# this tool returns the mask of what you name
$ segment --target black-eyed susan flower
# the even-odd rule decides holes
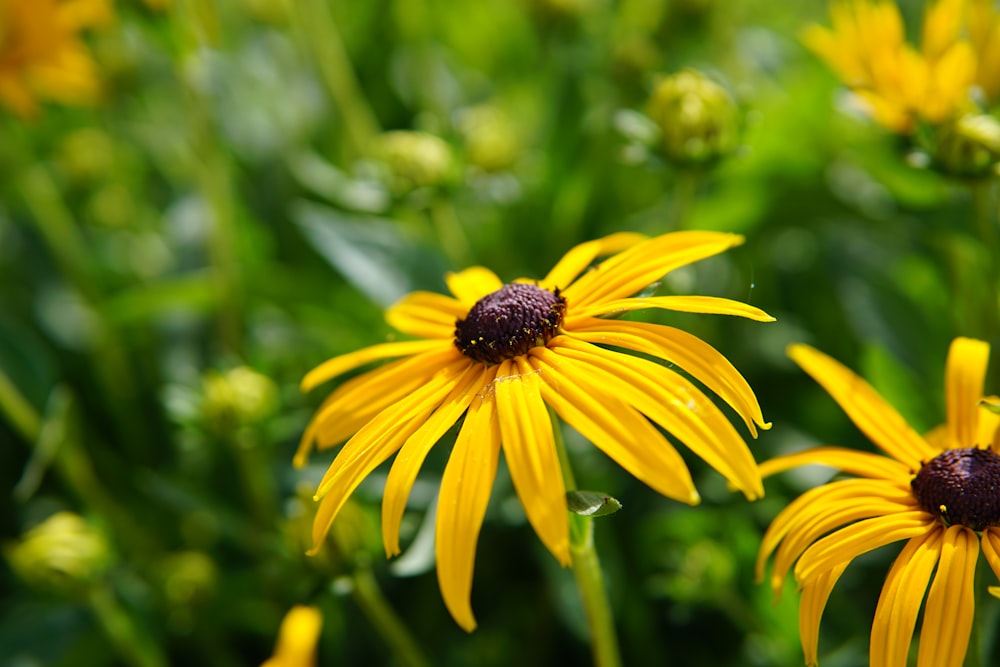
[[[906,42],[902,17],[896,3],[886,0],[832,0],[830,7],[832,29],[811,25],[802,37],[806,46],[820,56],[861,101],[872,118],[891,131],[902,134],[913,133],[919,120],[936,125],[952,119],[969,110],[972,106],[971,89],[976,79],[977,59],[972,46],[964,36],[965,0],[935,0],[929,4],[924,18],[920,49]]]
[[[840,575],[855,557],[893,542],[906,541],[887,576],[874,617],[870,641],[870,665],[881,667],[905,667],[918,613],[923,602],[923,624],[920,633],[918,666],[961,667],[966,653],[974,612],[974,574],[980,548],[994,572],[1000,577],[1000,415],[987,408],[991,400],[981,398],[990,346],[980,341],[958,337],[950,347],[946,369],[946,423],[922,438],[867,383],[836,361],[806,345],[792,345],[788,351],[793,360],[825,388],[863,433],[888,456],[834,447],[820,447],[774,459],[761,465],[763,476],[805,464],[823,464],[851,474],[806,492],[781,512],[765,534],[757,562],[757,577],[763,578],[766,563],[772,554],[776,555],[770,583],[777,595],[790,568],[801,588],[800,634],[807,664],[816,665],[820,619],[827,600]]]
[[[464,418],[441,481],[436,521],[437,574],[444,601],[457,622],[468,631],[476,627],[469,600],[476,544],[502,452],[529,522],[548,550],[564,565],[570,564],[569,526],[565,488],[548,408],[636,477],[667,497],[694,505],[699,499],[686,465],[659,426],[704,459],[750,499],[762,495],[762,485],[751,452],[725,416],[697,385],[675,369],[628,352],[657,357],[681,368],[737,411],[753,436],[757,426],[766,427],[757,400],[744,379],[720,353],[695,336],[668,326],[607,317],[647,308],[736,315],[762,321],[773,319],[757,308],[727,299],[698,296],[633,296],[672,270],[739,245],[742,236],[689,230],[647,239],[634,233],[620,233],[579,245],[566,254],[542,280],[504,283],[490,270],[478,266],[446,276],[451,296],[426,292],[411,293],[387,311],[388,323],[416,340],[380,344],[326,361],[302,380],[305,391],[373,361],[397,359],[345,382],[326,399],[307,428],[295,462],[302,464],[314,443],[323,449],[346,441],[318,487],[320,504],[314,525],[315,551],[348,497],[375,468],[396,453],[386,481],[382,507],[383,542],[388,556],[400,553],[399,530],[407,498],[426,455],[448,429]],[[593,267],[597,257],[612,255]]]
[[[316,663],[316,648],[322,626],[322,615],[318,608],[304,605],[296,605],[289,610],[282,621],[273,656],[260,665],[263,667],[313,667]]]
[[[81,30],[109,23],[113,15],[109,0],[0,0],[0,103],[22,116],[29,116],[36,112],[39,97],[73,105],[89,105],[95,101],[100,93],[96,66],[80,35]]]

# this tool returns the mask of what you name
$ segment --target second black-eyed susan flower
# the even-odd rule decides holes
[[[721,411],[697,385],[676,370],[629,352],[660,358],[684,370],[733,408],[755,437],[757,426],[767,427],[750,386],[721,353],[693,335],[669,326],[605,317],[651,307],[686,312],[730,314],[767,322],[774,319],[755,307],[722,298],[695,296],[633,296],[672,270],[719,253],[742,242],[739,235],[689,231],[651,238],[624,232],[576,246],[542,280],[504,283],[488,269],[475,267],[446,276],[451,295],[414,292],[389,309],[386,319],[394,328],[419,340],[385,343],[331,359],[310,372],[303,381],[305,391],[366,364],[385,359],[397,359],[343,383],[324,402],[306,430],[295,463],[302,464],[314,443],[323,448],[345,443],[318,487],[319,508],[312,535],[317,549],[347,498],[375,468],[396,453],[386,482],[382,507],[382,534],[387,556],[400,553],[399,530],[408,496],[426,455],[442,436],[464,416],[440,486],[436,523],[437,572],[443,599],[459,625],[471,631],[476,625],[469,601],[476,546],[502,451],[528,520],[546,547],[564,565],[570,564],[569,525],[565,487],[553,435],[553,424],[546,406],[641,481],[666,496],[692,505],[700,500],[683,459],[657,425],[690,448],[751,499],[763,494],[759,473],[748,447]]]
[[[951,344],[946,367],[946,424],[921,438],[867,383],[836,361],[806,345],[793,345],[789,350],[790,357],[825,388],[863,433],[888,456],[834,447],[820,447],[774,459],[761,465],[764,476],[806,464],[826,464],[854,476],[833,481],[803,494],[780,513],[765,534],[757,562],[757,577],[762,580],[767,559],[776,555],[770,583],[777,595],[791,567],[801,588],[800,636],[807,664],[816,665],[820,618],[830,593],[849,563],[860,555],[893,542],[907,540],[886,578],[875,614],[870,639],[870,665],[882,667],[905,667],[921,603],[924,607],[917,665],[932,667],[960,667],[965,660],[975,608],[974,575],[980,548],[995,574],[1000,575],[1000,414],[987,408],[997,400],[981,397],[990,347],[977,339],[958,338]]]

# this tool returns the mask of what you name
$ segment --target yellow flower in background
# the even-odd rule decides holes
[[[78,34],[85,28],[106,24],[112,20],[113,15],[109,0],[0,0],[0,103],[24,118],[37,112],[39,98],[75,105],[89,105],[97,100],[100,91],[95,62]]]
[[[924,18],[920,50],[906,42],[902,17],[896,4],[887,0],[834,0],[830,6],[832,29],[813,25],[806,30],[803,40],[859,98],[872,118],[891,131],[902,134],[913,133],[919,120],[938,125],[970,109],[972,104],[970,93],[976,78],[976,56],[972,46],[962,35],[967,0],[937,0],[928,5]]]
[[[459,625],[470,632],[476,626],[470,599],[476,544],[494,482],[501,450],[528,520],[545,546],[563,566],[570,564],[568,505],[548,407],[634,476],[667,497],[692,504],[700,500],[684,461],[655,423],[687,446],[751,499],[763,494],[759,474],[750,450],[723,414],[698,386],[672,368],[625,351],[656,357],[682,368],[732,407],[755,437],[757,425],[766,428],[757,400],[744,379],[719,352],[691,334],[669,326],[609,318],[645,308],[736,315],[767,322],[773,319],[757,308],[727,299],[695,296],[632,296],[673,270],[743,243],[740,235],[686,231],[651,238],[624,232],[579,245],[564,256],[543,280],[504,283],[488,269],[476,266],[446,277],[451,296],[426,292],[411,293],[386,312],[389,324],[418,340],[380,344],[331,359],[310,372],[301,383],[305,391],[371,362],[397,359],[345,382],[326,399],[306,430],[295,462],[301,466],[314,443],[323,449],[346,441],[321,482],[315,497],[321,501],[314,524],[315,553],[347,498],[376,467],[398,452],[385,483],[382,511],[383,541],[388,557],[400,553],[399,529],[410,490],[430,449],[455,423],[462,422],[441,482],[436,521],[437,572],[443,599]],[[597,257],[612,255],[594,267]]]
[[[976,54],[977,66],[976,83],[980,87],[987,102],[992,103],[1000,99],[1000,15],[992,0],[969,0],[968,15],[968,25],[969,35]]]
[[[322,615],[317,607],[298,605],[288,611],[281,624],[278,638],[273,656],[264,662],[260,667],[314,667],[316,663],[316,648],[322,625]]]
[[[888,456],[834,447],[820,447],[774,459],[760,466],[764,476],[809,463],[831,466],[850,475],[808,491],[781,512],[765,534],[757,562],[757,579],[763,579],[766,562],[775,553],[775,561],[770,583],[777,596],[791,566],[801,590],[800,635],[807,664],[816,665],[820,618],[833,587],[852,559],[888,543],[907,540],[886,578],[876,610],[870,638],[870,664],[882,667],[905,667],[917,617],[926,592],[919,646],[918,666],[959,667],[963,664],[975,610],[974,575],[980,548],[992,569],[1000,578],[1000,437],[1000,415],[986,407],[993,399],[981,399],[990,346],[980,341],[958,337],[950,347],[946,369],[946,423],[922,438],[867,383],[836,361],[806,345],[792,345],[788,351],[793,360],[825,388],[863,433]]]

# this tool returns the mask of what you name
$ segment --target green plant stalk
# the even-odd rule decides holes
[[[415,639],[399,618],[382,594],[377,581],[369,565],[361,564],[356,567],[351,575],[353,597],[374,627],[391,648],[400,663],[408,667],[429,667],[431,663],[420,648]]]
[[[132,614],[121,605],[110,588],[104,582],[98,582],[92,588],[89,595],[89,601],[102,627],[115,646],[125,662],[136,667],[166,667],[168,661],[155,640],[146,633],[135,621]]]
[[[451,201],[445,193],[438,193],[433,197],[428,213],[434,230],[449,260],[455,269],[459,269],[470,264],[472,257],[469,241]]]
[[[41,428],[41,420],[38,414],[30,404],[23,396],[4,371],[0,367],[0,413],[4,414],[12,426],[26,441],[33,442],[37,438]]]
[[[595,667],[620,667],[622,663],[615,625],[603,578],[603,574],[593,538],[593,518],[570,513],[570,548],[574,575],[583,603],[589,631]],[[555,443],[567,492],[576,490],[575,480],[570,465],[558,419],[550,408]]]
[[[674,231],[681,229],[696,199],[703,180],[703,173],[700,168],[692,166],[683,166],[678,168],[676,181],[674,185],[672,196],[667,212],[663,231]]]
[[[983,315],[983,331],[980,335],[990,342],[1000,333],[1000,285],[1000,233],[997,226],[1000,218],[997,214],[995,190],[997,184],[993,179],[977,181],[971,186],[975,216],[976,231],[987,252],[987,268],[983,279],[987,282],[986,291],[986,302]],[[970,294],[978,291],[969,290]]]

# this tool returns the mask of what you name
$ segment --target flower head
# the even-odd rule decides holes
[[[716,160],[732,152],[738,147],[740,130],[739,108],[727,90],[696,70],[687,69],[668,77],[659,82],[649,101],[649,115],[658,125],[662,134],[662,146],[667,158],[680,164],[698,164]]]
[[[824,464],[854,476],[813,488],[783,510],[766,532],[757,561],[757,576],[762,579],[766,562],[775,553],[771,585],[777,595],[792,565],[801,590],[800,633],[807,664],[817,663],[818,630],[823,608],[837,580],[854,557],[893,542],[907,540],[886,578],[875,614],[870,641],[870,664],[905,667],[920,606],[925,597],[918,664],[939,667],[961,667],[967,648],[974,610],[974,574],[980,548],[994,572],[1000,577],[1000,415],[986,408],[981,395],[990,347],[981,341],[958,337],[951,345],[946,366],[946,423],[922,438],[865,382],[836,361],[807,346],[793,345],[788,354],[830,393],[851,419],[886,456],[834,447],[821,447],[775,459],[760,465],[764,476],[804,464]]]
[[[756,398],[744,379],[720,353],[695,336],[668,326],[605,317],[648,308],[737,315],[765,322],[773,319],[755,307],[720,298],[688,296],[632,296],[674,269],[721,252],[743,241],[737,235],[690,231],[649,238],[624,232],[579,245],[564,256],[543,280],[504,284],[490,270],[477,266],[446,277],[451,296],[426,292],[411,293],[387,311],[388,323],[419,340],[385,343],[331,359],[310,372],[302,381],[305,391],[372,361],[397,359],[341,384],[322,405],[305,432],[296,462],[301,465],[312,446],[330,447],[346,441],[318,487],[319,510],[313,527],[316,551],[345,501],[368,474],[398,451],[386,482],[382,507],[382,536],[387,555],[399,554],[399,529],[408,495],[429,450],[464,416],[441,481],[436,521],[437,573],[444,601],[457,622],[468,631],[476,626],[469,601],[476,544],[502,451],[527,518],[545,546],[564,566],[570,563],[567,500],[548,407],[628,471],[663,495],[694,505],[699,499],[684,460],[654,424],[684,443],[751,499],[762,495],[762,486],[752,455],[732,425],[701,389],[674,369],[625,351],[661,358],[680,367],[731,406],[755,436],[758,425],[766,428]],[[592,268],[598,256],[612,255]]]
[[[69,104],[84,105],[92,104],[98,98],[99,88],[95,65],[79,34],[83,29],[104,24],[111,20],[112,11],[108,0],[0,0],[0,102],[22,117],[37,113],[37,98],[45,98]]]

